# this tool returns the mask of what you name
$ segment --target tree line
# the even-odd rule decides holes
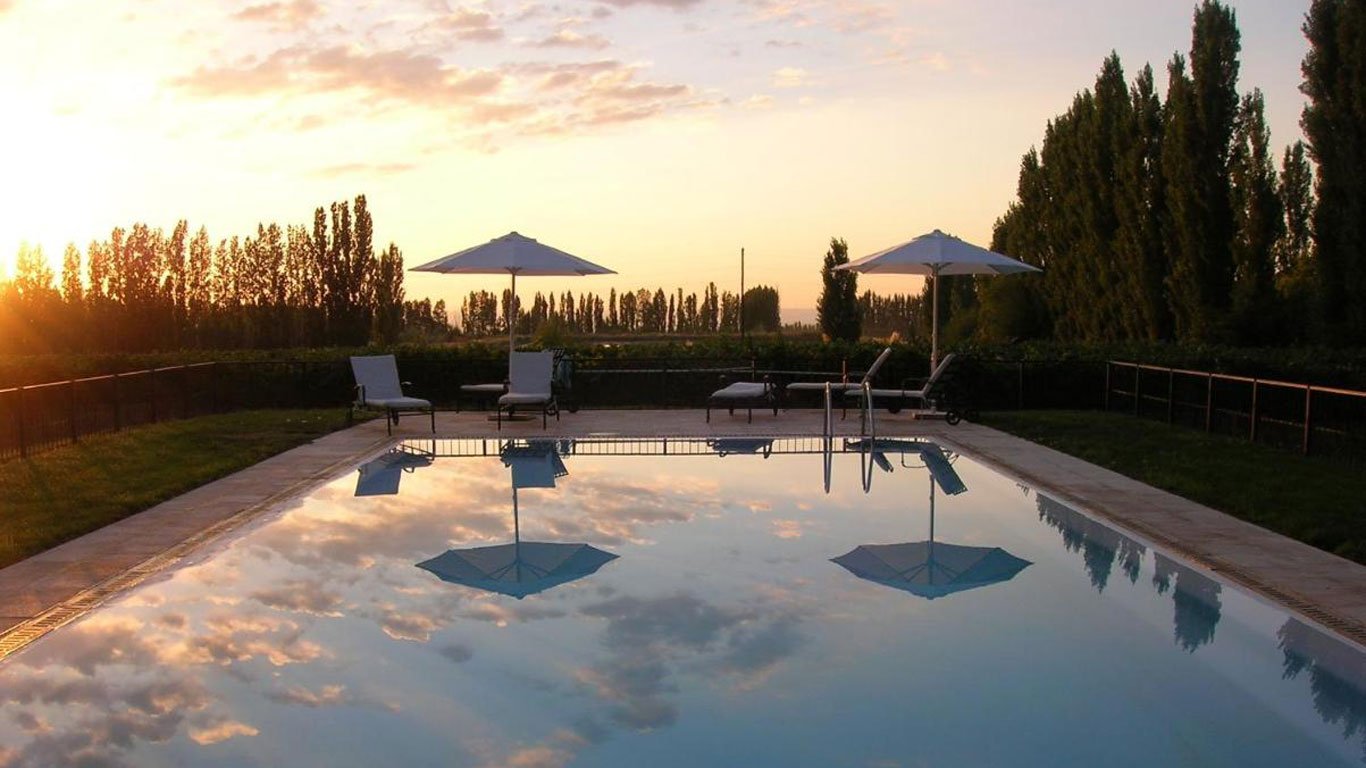
[[[1205,0],[1195,10],[1190,55],[1175,54],[1168,64],[1166,96],[1158,95],[1150,65],[1128,82],[1118,55],[1107,57],[1092,88],[1078,93],[1069,109],[1048,123],[1042,145],[1023,156],[1016,199],[995,225],[991,248],[1044,268],[1042,276],[977,280],[972,286],[971,324],[985,337],[1050,337],[1071,342],[1142,340],[1255,345],[1315,342],[1362,344],[1366,339],[1366,189],[1360,184],[1366,170],[1366,1],[1314,0],[1303,27],[1311,47],[1302,65],[1303,91],[1309,100],[1300,120],[1306,138],[1287,147],[1276,163],[1260,90],[1238,91],[1240,39],[1235,12],[1215,0]]]
[[[259,224],[255,234],[212,241],[203,226],[192,235],[183,219],[168,233],[141,223],[114,228],[107,239],[92,241],[83,252],[73,244],[65,249],[60,275],[54,274],[40,248],[20,247],[13,279],[0,284],[0,353],[117,351],[128,352],[190,348],[271,348],[296,346],[359,345],[397,340],[405,326],[445,327],[445,305],[404,301],[402,254],[394,244],[377,252],[372,242],[373,224],[364,195],[315,209],[311,225]]]
[[[700,295],[695,292],[685,295],[682,288],[667,293],[661,288],[619,292],[612,287],[606,296],[589,292],[535,293],[530,300],[519,296],[516,318],[518,333],[532,333],[549,322],[578,335],[646,333],[702,335],[712,333],[738,333],[740,325],[740,302],[737,293],[719,291],[715,283],[709,283]],[[511,295],[506,289],[499,293],[481,290],[472,291],[462,300],[459,315],[459,329],[468,336],[483,336],[506,332]],[[744,299],[744,325],[746,331],[778,331],[781,327],[779,292],[768,285],[746,289]]]

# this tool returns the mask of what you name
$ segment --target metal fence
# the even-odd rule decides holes
[[[0,460],[22,457],[98,434],[116,432],[127,427],[243,409],[336,406],[347,401],[351,386],[350,374],[344,363],[276,362],[213,362],[151,369],[0,390]]]
[[[22,457],[90,436],[161,421],[248,409],[342,407],[351,400],[353,381],[347,360],[315,362],[296,361],[216,362],[159,368],[0,390],[0,460]],[[562,402],[580,408],[700,408],[709,394],[728,381],[769,379],[782,391],[788,382],[839,379],[839,373],[763,368],[757,360],[641,357],[625,359],[577,361]],[[1070,361],[997,362],[964,360],[962,366],[973,406],[980,410],[1032,408],[1098,408],[1105,365]],[[448,358],[415,356],[398,361],[402,379],[411,382],[410,393],[445,407],[477,405],[459,400],[461,384],[501,382],[506,376],[506,358],[452,360]],[[901,370],[890,364],[878,377],[879,386],[895,387],[919,371]],[[816,407],[817,401],[783,397],[784,407]],[[856,381],[864,371],[850,369],[847,374]]]
[[[1253,442],[1315,455],[1330,455],[1359,461],[1366,458],[1366,392],[1288,382],[1112,361],[1105,366],[1104,408],[1200,429],[1207,432],[1240,437]]]

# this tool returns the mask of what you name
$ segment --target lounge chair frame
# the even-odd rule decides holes
[[[559,422],[560,416],[559,407],[552,381],[554,369],[554,354],[550,351],[537,352],[512,352],[509,364],[509,379],[507,391],[498,398],[496,416],[497,428],[500,432],[504,410],[511,419],[519,407],[536,406],[541,412],[544,430],[548,425],[548,416],[553,414]]]
[[[348,419],[354,418],[356,410],[378,410],[385,413],[387,434],[392,435],[393,427],[399,423],[401,413],[428,413],[431,421],[431,432],[435,433],[435,408],[430,401],[405,395],[404,388],[411,387],[413,383],[399,380],[396,361],[393,355],[355,356],[350,358],[352,369],[356,382],[354,399],[348,410]]]
[[[772,409],[774,416],[778,415],[779,406],[776,395],[777,389],[766,374],[760,382],[733,382],[727,386],[724,375],[721,380],[722,388],[715,391],[708,398],[706,405],[706,422],[710,423],[711,409],[725,407],[732,416],[737,408],[745,408],[747,412],[747,423],[752,423],[754,408]],[[736,385],[754,385],[740,388]]]

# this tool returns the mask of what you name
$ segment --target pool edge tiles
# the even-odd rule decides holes
[[[1075,509],[1145,540],[1275,605],[1299,615],[1322,630],[1356,646],[1366,649],[1366,567],[1354,562],[1199,503],[1069,455],[989,428],[990,436],[976,430],[965,440],[952,432],[936,438],[1001,473],[1043,492]]]

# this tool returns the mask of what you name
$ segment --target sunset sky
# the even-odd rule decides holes
[[[618,270],[619,276],[568,281],[527,280],[518,289],[592,291],[641,287],[738,289],[738,251],[747,248],[747,283],[776,286],[785,309],[813,306],[820,289],[818,269],[830,236],[845,237],[854,258],[938,228],[986,245],[993,222],[1013,197],[1019,159],[1078,90],[1091,84],[1105,55],[1117,50],[1130,77],[1150,61],[1165,92],[1165,61],[1189,47],[1193,0],[900,0],[600,0],[593,2],[418,0],[241,2],[0,0],[0,87],[6,114],[0,151],[0,268],[8,274],[20,242],[38,243],[55,262],[68,241],[81,245],[137,220],[169,230],[182,217],[217,239],[254,231],[256,222],[307,223],[314,207],[365,193],[375,218],[377,244],[398,243],[409,267],[514,230]],[[1243,37],[1241,88],[1264,90],[1276,151],[1299,136],[1299,65],[1307,47],[1299,28],[1310,0],[1233,1]],[[503,279],[408,274],[407,294],[452,300],[473,288],[504,288]],[[860,286],[888,293],[913,289],[912,278],[864,278]]]

